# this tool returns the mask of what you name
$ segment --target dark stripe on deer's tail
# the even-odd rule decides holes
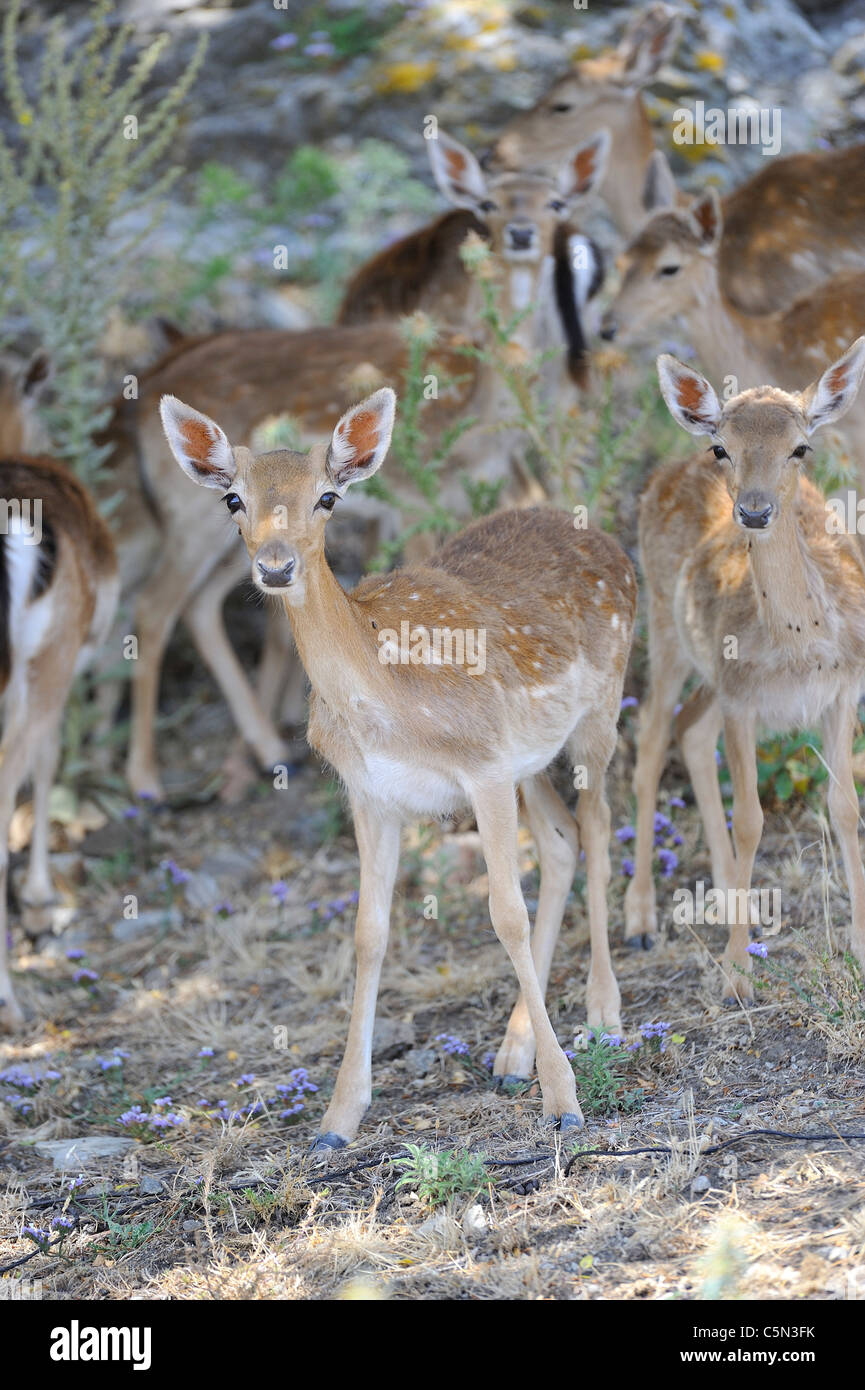
[[[554,284],[556,303],[567,346],[567,359],[569,374],[578,385],[585,386],[587,377],[587,350],[577,298],[577,290],[571,258],[569,239],[569,230],[564,224],[556,228],[554,247]]]
[[[57,563],[57,540],[55,530],[47,519],[41,522],[41,538],[38,550],[37,562],[28,599],[32,601],[37,599],[49,589],[53,581]]]
[[[10,590],[8,568],[8,535],[0,532],[0,693],[5,690],[8,683],[11,670],[10,609]]]

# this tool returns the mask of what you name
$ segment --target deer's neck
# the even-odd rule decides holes
[[[735,377],[730,394],[777,379],[777,314],[749,315],[742,313],[727,297],[720,286],[716,263],[708,265],[689,317],[688,326],[706,370],[725,381],[735,367]]]
[[[619,130],[614,130],[608,170],[600,194],[616,227],[628,239],[632,238],[645,220],[645,211],[642,200],[647,164],[655,148],[651,128],[641,95],[637,92],[623,104],[625,118]]]
[[[374,635],[367,634],[356,604],[336,580],[323,554],[307,566],[302,597],[284,600],[301,660],[314,690],[335,713],[348,709],[359,695],[377,685],[380,672]]]
[[[550,319],[551,287],[553,265],[552,256],[546,256],[536,263],[504,263],[505,269],[498,286],[495,298],[496,313],[501,327],[514,322],[506,346],[495,342],[492,327],[487,324],[482,347],[496,357],[503,355],[506,361],[529,360],[555,343],[555,328]],[[474,396],[468,413],[478,414],[485,424],[503,411],[513,415],[515,401],[497,365],[491,362],[480,362]]]
[[[796,520],[795,507],[787,506],[766,537],[753,536],[750,540],[749,556],[760,618],[768,630],[773,644],[804,653],[818,637],[824,636],[825,611],[821,579],[809,555],[805,539]]]

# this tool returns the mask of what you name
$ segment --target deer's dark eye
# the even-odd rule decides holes
[[[800,460],[805,457],[808,447],[809,446],[803,444],[796,447],[790,456],[795,459]]]
[[[553,113],[562,114],[570,112],[573,108],[572,104],[561,102],[552,105],[550,109]]]
[[[719,461],[730,458],[724,447],[720,445],[711,446],[715,458]]]
[[[561,212],[566,210],[568,204],[558,199],[552,199],[549,204],[550,209],[556,212]]]
[[[661,267],[658,273],[663,276],[672,276],[678,273],[681,267],[677,265],[669,265]]]
[[[226,503],[229,513],[232,515],[239,511],[246,511],[244,503],[236,493],[230,492],[224,496],[222,500]]]
[[[327,512],[331,512],[335,504],[338,499],[338,495],[334,492],[324,492],[318,500],[317,505]]]
[[[493,200],[485,199],[479,205],[479,209],[481,212],[488,213],[495,211],[497,206]]]

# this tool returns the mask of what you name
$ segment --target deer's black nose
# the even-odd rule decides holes
[[[749,508],[740,503],[737,508],[739,519],[742,525],[750,529],[764,529],[770,524],[773,508],[771,503],[754,509]]]
[[[508,228],[508,236],[510,248],[514,250],[531,250],[534,240],[534,226],[519,226],[511,224]]]
[[[612,341],[615,337],[617,332],[618,326],[616,319],[611,314],[606,314],[603,319],[600,331],[600,336],[607,341]]]
[[[256,561],[262,584],[268,587],[278,588],[287,586],[292,580],[296,563],[294,556],[287,559],[282,565],[275,567],[270,566],[260,559]]]

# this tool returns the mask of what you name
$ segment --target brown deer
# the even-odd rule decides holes
[[[713,884],[735,902],[726,910],[731,933],[722,964],[728,995],[751,1000],[749,929],[752,920],[751,877],[764,822],[757,789],[755,746],[760,726],[779,733],[820,722],[829,777],[828,811],[841,848],[851,903],[850,948],[865,967],[865,880],[858,842],[859,810],[851,763],[857,701],[865,679],[865,569],[855,540],[828,527],[825,497],[802,472],[814,431],[842,416],[853,404],[865,367],[865,337],[861,337],[806,390],[791,393],[770,385],[751,388],[722,403],[706,379],[668,354],[657,359],[662,394],[675,420],[691,433],[711,438],[708,451],[657,470],[641,500],[639,536],[648,600],[650,688],[642,713],[634,787],[637,798],[637,836],[634,874],[626,893],[626,935],[635,945],[651,946],[657,929],[652,863],[653,813],[675,705],[685,680],[695,671],[702,682],[677,715],[676,730],[702,818],[711,858]],[[722,727],[733,792],[733,850],[727,832],[714,754]]]
[[[637,14],[616,50],[596,58],[582,60],[553,86],[533,109],[513,118],[483,164],[492,171],[536,169],[553,175],[575,147],[605,129],[611,138],[608,174],[602,195],[621,233],[631,235],[642,219],[641,195],[646,166],[653,149],[651,128],[639,91],[651,82],[677,42],[682,16],[669,5],[656,3]],[[472,285],[459,259],[459,248],[469,230],[486,235],[486,216],[483,207],[473,206],[450,211],[386,248],[359,268],[345,292],[338,321],[349,324],[426,309],[445,322],[461,322]],[[577,229],[563,226],[558,236],[556,300],[564,316],[579,310],[599,286],[591,281],[573,284],[574,255],[584,243]],[[580,356],[579,337],[571,345],[572,356]]]
[[[108,632],[117,598],[116,560],[110,535],[84,486],[59,462],[20,454],[0,460],[0,620],[0,688],[3,698],[3,731],[0,743],[0,1030],[13,1030],[23,1025],[23,1016],[13,994],[7,955],[7,887],[9,826],[19,790],[27,779],[33,779],[33,826],[28,870],[23,889],[23,902],[36,907],[48,905],[53,897],[48,855],[49,835],[48,799],[58,759],[62,715],[74,676],[89,664]]]
[[[864,144],[842,149],[801,153],[775,160],[721,200],[721,216],[718,225],[717,263],[719,284],[730,305],[752,317],[788,308],[798,299],[838,273],[865,269],[865,148]],[[701,208],[703,199],[689,199],[678,188],[664,153],[656,150],[647,166],[642,205],[650,215],[678,208],[681,213]]]
[[[222,492],[249,551],[253,578],[260,591],[281,596],[312,686],[308,741],[336,770],[349,791],[360,855],[361,875],[356,931],[357,977],[347,1048],[316,1147],[338,1148],[353,1138],[371,1098],[371,1041],[403,821],[472,806],[489,871],[491,921],[513,964],[522,991],[494,1066],[496,1075],[527,1074],[536,1048],[544,1110],[563,1130],[581,1124],[573,1073],[558,1045],[543,1002],[549,966],[581,844],[586,856],[592,960],[586,997],[590,1022],[616,1024],[620,998],[609,956],[606,903],[609,827],[604,775],[616,743],[616,724],[635,613],[635,581],[631,565],[615,541],[597,530],[576,530],[567,514],[544,508],[504,511],[475,523],[444,545],[428,564],[365,578],[350,595],[338,585],[325,559],[324,534],[328,518],[350,487],[377,472],[389,447],[396,395],[384,387],[341,417],[330,439],[305,455],[284,450],[256,456],[229,441],[215,421],[168,395],[161,403],[162,422],[177,462],[194,481]],[[538,846],[542,884],[533,942],[519,881],[516,786]],[[585,775],[575,823],[543,771],[564,746]],[[484,659],[460,661],[470,647]]]
[[[127,771],[133,790],[159,794],[154,728],[162,654],[177,618],[183,614],[201,654],[214,671],[240,730],[263,762],[281,762],[281,746],[267,717],[280,672],[278,642],[271,644],[260,702],[255,698],[226,637],[220,616],[222,600],[249,570],[222,515],[202,506],[201,495],[184,484],[167,452],[155,409],[162,393],[183,394],[223,419],[234,440],[250,443],[256,429],[271,416],[290,413],[306,439],[328,438],[331,419],[356,399],[358,375],[374,371],[379,380],[398,382],[408,360],[405,336],[396,324],[384,322],[363,326],[314,328],[298,332],[251,330],[214,334],[187,348],[173,351],[143,377],[130,414],[133,451],[146,493],[159,517],[161,547],[139,583],[134,626],[141,658],[133,666],[133,721]],[[504,323],[523,313],[511,333],[515,346],[531,353],[547,346],[551,329],[541,303],[540,284],[550,272],[554,236],[564,216],[603,179],[609,139],[602,133],[573,153],[557,179],[512,173],[486,179],[472,154],[442,134],[432,153],[440,176],[455,198],[496,204],[489,214],[493,251],[503,269],[497,292],[499,313]],[[472,378],[470,386],[430,407],[430,448],[461,415],[476,417],[479,423],[462,438],[442,476],[442,502],[466,518],[470,512],[460,473],[506,484],[502,500],[512,499],[526,487],[521,458],[525,444],[517,434],[489,428],[515,412],[494,369],[456,351],[465,336],[444,337],[437,353],[448,376]],[[363,497],[349,505],[354,513],[382,520],[383,505]]]
[[[625,344],[656,340],[660,327],[680,322],[696,348],[701,366],[715,378],[734,378],[736,390],[771,380],[790,390],[836,357],[839,350],[856,336],[865,323],[865,270],[839,273],[799,298],[790,308],[763,315],[746,315],[729,300],[719,279],[718,253],[722,240],[722,212],[717,192],[711,188],[689,208],[660,210],[651,215],[622,258],[622,284],[603,321],[602,336]],[[865,399],[860,397],[838,432],[865,479]]]

